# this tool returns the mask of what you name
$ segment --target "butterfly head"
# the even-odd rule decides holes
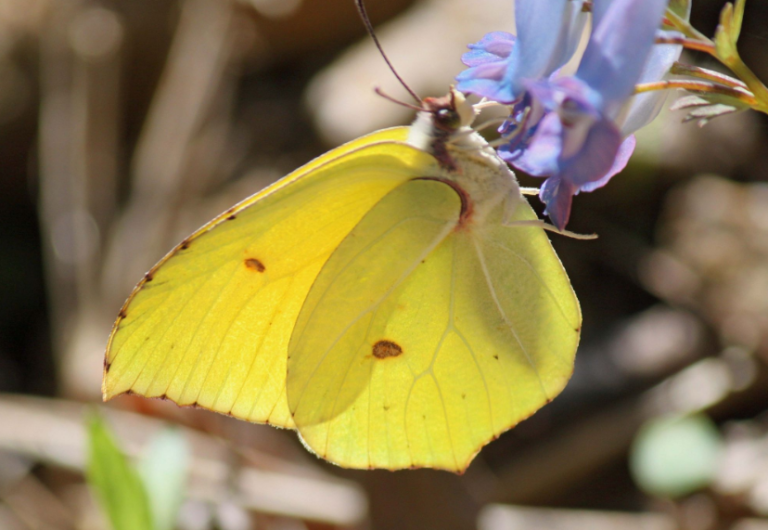
[[[474,120],[476,113],[473,107],[466,99],[463,94],[451,87],[447,95],[440,97],[428,97],[423,100],[423,105],[424,111],[430,114],[432,123],[435,129],[449,134],[458,130],[463,127],[469,127]]]
[[[419,112],[409,135],[409,143],[434,155],[442,167],[454,168],[455,164],[447,150],[447,144],[457,137],[466,136],[466,134],[456,135],[459,131],[471,133],[470,127],[476,115],[474,108],[465,98],[462,94],[452,87],[446,96],[424,98]]]

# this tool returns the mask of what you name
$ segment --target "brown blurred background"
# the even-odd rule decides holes
[[[294,434],[153,401],[125,397],[103,407],[129,452],[137,453],[163,420],[183,425],[195,453],[189,496],[180,516],[179,528],[266,529],[364,528],[381,529],[590,529],[603,528],[768,529],[768,381],[768,119],[748,112],[718,119],[703,129],[679,123],[683,115],[666,113],[640,134],[638,151],[629,168],[603,189],[576,198],[570,230],[601,235],[595,242],[553,239],[583,306],[584,328],[575,374],[563,396],[483,450],[463,477],[437,472],[352,472],[326,465],[304,451]],[[83,483],[83,409],[99,400],[103,350],[113,319],[137,279],[175,243],[219,212],[333,146],[378,128],[409,122],[411,112],[375,96],[374,85],[397,97],[403,94],[368,39],[351,0],[0,0],[0,529],[106,527]],[[487,31],[513,29],[511,0],[368,0],[367,6],[385,48],[402,75],[420,95],[441,95],[461,68],[460,53]],[[638,429],[654,417],[700,411],[715,423],[722,448],[711,482],[677,497],[643,492],[630,474],[628,460]],[[768,80],[768,1],[748,0],[740,51],[762,80]],[[694,0],[692,22],[711,36],[723,1]],[[684,56],[685,60],[717,69],[705,56]],[[524,186],[541,183],[522,174]]]

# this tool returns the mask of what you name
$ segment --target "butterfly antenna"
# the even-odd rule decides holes
[[[379,87],[375,87],[374,92],[378,95],[389,101],[404,107],[417,111],[423,111],[426,110],[422,107],[411,104],[397,99],[387,94]]]
[[[397,79],[410,95],[414,98],[417,103],[421,104],[422,100],[405,82],[398,73],[385,53],[374,31],[372,24],[365,8],[363,0],[355,0],[358,11],[369,34],[373,40],[378,50],[386,63],[394,75]],[[388,99],[392,99],[384,95],[379,92],[379,94]],[[423,110],[420,106],[418,110]]]

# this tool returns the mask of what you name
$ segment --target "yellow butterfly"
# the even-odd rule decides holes
[[[426,99],[414,125],[379,131],[332,150],[220,215],[183,241],[145,275],[126,302],[115,323],[106,352],[103,387],[105,401],[125,392],[169,399],[180,405],[194,405],[245,420],[297,430],[304,444],[317,455],[343,467],[393,469],[427,467],[462,472],[483,446],[539,409],[562,391],[571,374],[582,322],[579,306],[566,274],[542,227],[508,167],[470,126],[476,111],[453,89],[447,97]]]

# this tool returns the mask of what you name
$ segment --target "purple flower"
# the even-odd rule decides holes
[[[535,98],[526,90],[518,102],[514,103],[508,119],[499,127],[498,132],[507,141],[497,149],[501,158],[511,163],[519,158],[524,153],[537,130],[541,121],[549,111]]]
[[[471,93],[502,103],[511,104],[521,100],[525,92],[524,81],[546,78],[567,62],[575,51],[587,17],[582,8],[585,0],[516,0],[515,5],[515,15],[517,30],[517,37],[502,31],[489,33],[479,42],[469,45],[471,51],[464,54],[462,60],[469,68],[457,76],[457,89],[462,92]]]
[[[572,197],[582,191],[591,191],[606,184],[610,178],[624,168],[634,148],[633,132],[650,121],[658,111],[661,101],[656,95],[632,97],[636,83],[660,79],[680,54],[680,47],[671,45],[653,46],[668,0],[593,0],[593,31],[575,76],[548,79],[528,80],[524,84],[533,99],[539,102],[546,111],[536,131],[521,149],[500,148],[500,155],[517,168],[536,176],[548,177],[540,191],[540,198],[546,205],[545,212],[559,229],[564,229],[570,215]]]

